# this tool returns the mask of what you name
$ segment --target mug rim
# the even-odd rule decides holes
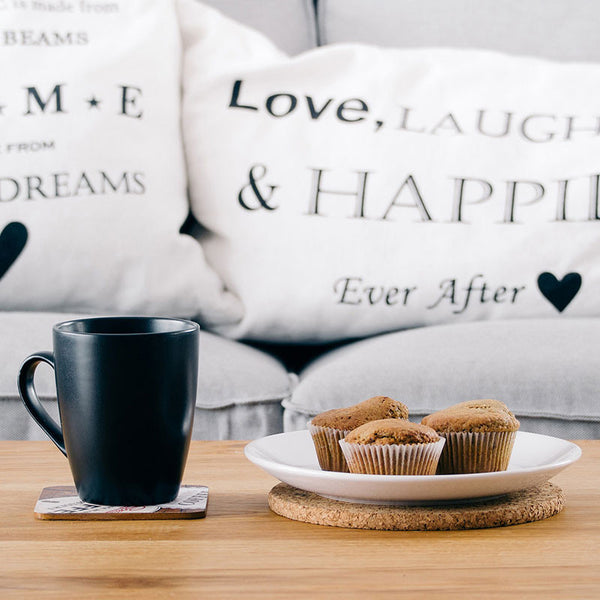
[[[63,335],[101,337],[133,337],[156,336],[167,336],[180,335],[200,330],[200,326],[196,323],[187,319],[169,317],[135,316],[99,316],[95,317],[72,319],[54,324],[52,332]],[[89,323],[95,321],[105,321],[122,322],[126,321],[139,322],[159,321],[179,324],[180,328],[167,331],[111,332],[77,331],[68,328],[79,323]]]

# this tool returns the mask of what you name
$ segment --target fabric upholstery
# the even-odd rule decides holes
[[[422,328],[384,335],[351,344],[318,358],[304,370],[290,400],[285,401],[284,426],[286,430],[302,429],[311,416],[331,408],[351,405],[374,395],[387,395],[406,404],[414,421],[425,415],[464,400],[487,398],[502,400],[513,410],[521,421],[521,430],[567,437],[600,438],[600,403],[597,396],[600,385],[599,353],[600,347],[600,319],[548,319],[483,322]]]
[[[258,1],[242,0],[203,0],[205,4],[211,5],[230,17],[256,29],[266,35],[282,50],[293,55],[314,47],[316,43],[316,27],[314,6],[312,0],[262,0]]]
[[[441,46],[448,47],[475,47],[562,60],[600,61],[600,46],[597,42],[596,31],[600,16],[600,4],[595,0],[528,0],[524,2],[520,0],[385,0],[318,0],[318,14],[320,43],[361,42],[386,46],[411,47]]]

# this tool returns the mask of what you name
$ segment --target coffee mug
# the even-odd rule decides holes
[[[195,323],[179,319],[134,317],[104,317],[67,321],[53,326],[53,353],[45,351],[34,353],[23,362],[18,377],[19,393],[31,415],[68,459],[79,497],[87,503],[110,505],[154,505],[172,501],[178,495],[191,437],[197,385],[199,327]],[[40,403],[34,387],[34,372],[41,362],[49,364],[55,370],[60,424],[54,421]]]

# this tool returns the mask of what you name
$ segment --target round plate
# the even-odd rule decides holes
[[[324,471],[320,469],[310,434],[307,430],[273,435],[249,443],[245,448],[245,455],[249,460],[280,480],[294,487],[338,500],[363,503],[392,504],[412,504],[439,503],[450,501],[465,501],[504,494],[536,486],[546,481],[577,460],[581,455],[581,449],[575,444],[558,438],[518,431],[508,470],[500,472],[469,474],[423,476],[401,476],[354,474]]]

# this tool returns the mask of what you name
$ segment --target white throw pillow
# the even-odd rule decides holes
[[[173,1],[113,0],[109,2],[0,2],[0,277],[0,310],[46,310],[161,314],[197,317],[209,324],[234,323],[240,316],[240,307],[206,263],[199,242],[179,231],[189,212],[180,128],[180,77],[181,43]]]
[[[600,315],[600,115],[598,108],[600,65],[559,63],[476,50],[428,49],[383,49],[361,45],[326,46],[289,59],[260,35],[193,1],[179,0],[184,46],[184,133],[194,213],[210,233],[205,246],[208,257],[245,306],[245,319],[225,331],[232,335],[269,340],[333,340],[428,324],[497,318]]]

